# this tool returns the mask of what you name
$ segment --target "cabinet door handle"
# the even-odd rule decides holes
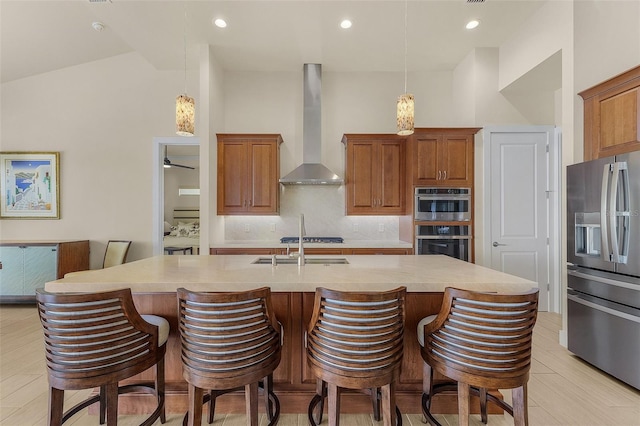
[[[437,180],[441,180],[441,175],[442,173],[439,169],[438,173]]]
[[[447,178],[447,173],[446,169],[443,173],[444,177],[443,175],[443,180],[446,180]]]

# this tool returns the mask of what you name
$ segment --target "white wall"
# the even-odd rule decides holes
[[[174,97],[183,91],[183,71],[157,71],[136,53],[131,53],[2,84],[0,146],[3,151],[61,151],[61,220],[1,220],[0,230],[3,239],[80,238],[92,240],[91,267],[100,266],[106,241],[111,238],[133,239],[130,260],[152,255],[151,158],[153,136],[174,136]],[[640,1],[600,1],[560,2],[550,1],[506,43],[500,47],[498,57],[491,50],[479,49],[454,71],[409,73],[408,90],[416,96],[416,127],[521,123],[523,116],[498,95],[498,89],[508,86],[560,49],[562,53],[562,88],[563,164],[582,158],[582,102],[575,93],[640,63]],[[287,173],[301,161],[302,109],[302,65],[299,73],[225,73],[207,45],[201,49],[199,72],[189,71],[189,94],[196,97],[197,112],[196,131],[201,143],[201,189],[207,192],[202,195],[201,212],[209,217],[202,230],[212,241],[224,238],[225,219],[215,217],[216,132],[274,132],[283,134],[281,173]],[[336,172],[344,174],[344,152],[340,140],[343,133],[395,133],[395,101],[404,89],[402,73],[323,73],[323,161]],[[297,198],[288,199],[283,195],[284,205],[296,206]]]
[[[175,131],[175,96],[183,91],[184,75],[179,72],[158,72],[137,54],[131,53],[2,84],[0,150],[5,151],[60,151],[60,194],[61,220],[0,220],[0,233],[4,239],[91,239],[91,267],[96,268],[101,266],[107,239],[131,239],[133,243],[128,258],[134,260],[151,255],[151,175],[152,137],[160,135],[172,135]]]
[[[562,233],[561,265],[566,264],[566,219],[564,213],[566,206],[564,172],[565,166],[583,160],[583,103],[577,93],[640,64],[640,1],[598,1],[587,0],[575,2],[549,1],[500,48],[500,89],[505,88],[522,77],[559,51],[561,56],[562,89],[554,94],[556,109],[559,101],[561,110],[554,113],[554,120],[562,129],[562,203],[561,207]],[[566,286],[566,270],[563,266],[561,300],[564,305]],[[566,316],[562,329],[566,329]],[[566,305],[561,310],[566,313]]]
[[[575,84],[574,104],[575,110],[575,136],[577,141],[583,141],[583,100],[576,94],[640,64],[640,1],[613,1],[605,2],[599,1],[584,1],[576,2],[574,6],[575,70],[574,78]],[[570,163],[579,162],[584,158],[582,146],[576,145],[574,161]]]
[[[225,74],[225,133],[280,133],[284,141],[281,147],[281,174],[285,175],[302,162],[302,136],[303,76],[301,67],[299,72],[238,72]],[[322,159],[326,166],[338,174],[344,174],[344,149],[341,140],[344,133],[396,133],[396,100],[403,90],[402,73],[333,73],[322,70]],[[413,91],[416,101],[416,127],[445,126],[454,124],[451,103],[451,73],[445,72],[410,74],[408,90]]]
[[[161,72],[154,69],[139,55],[133,53],[2,84],[2,110],[1,149],[5,151],[61,151],[61,220],[0,220],[2,239],[78,238],[91,240],[91,268],[101,265],[107,239],[133,239],[129,261],[152,256],[153,227],[152,186],[152,142],[154,137],[175,137],[175,96],[183,91],[183,71]],[[196,98],[196,133],[200,142],[201,214],[211,219],[202,223],[202,231],[212,242],[224,239],[225,220],[215,216],[216,184],[216,132],[275,132],[283,134],[282,174],[292,169],[301,161],[302,74],[288,73],[237,74],[224,72],[207,46],[201,52],[199,81],[195,72],[188,72],[189,94]],[[339,173],[344,173],[344,156],[341,138],[344,132],[395,132],[395,102],[399,93],[400,74],[377,74],[325,73],[323,97],[325,111],[323,153],[324,161]],[[451,84],[450,72],[437,72],[409,76],[410,87],[416,95],[418,107],[416,121],[419,126],[448,125],[452,123],[450,92]],[[367,238],[361,233],[371,229],[372,238],[397,239],[397,219],[382,219],[386,225],[383,233],[378,232],[378,219],[362,218],[357,236]],[[320,204],[319,217],[344,214],[344,205]],[[283,195],[283,206],[298,206],[300,199]],[[283,207],[286,217],[294,221],[296,213]]]
[[[300,72],[238,72],[225,74],[225,133],[280,133],[284,141],[280,148],[281,175],[286,175],[303,161],[302,138],[303,74],[301,65]],[[341,142],[344,133],[396,133],[396,100],[404,88],[403,73],[350,73],[328,72],[323,70],[322,81],[322,162],[337,174],[344,176],[344,146]],[[281,188],[281,210],[279,218],[265,217],[253,218],[228,216],[224,218],[224,234],[215,234],[214,241],[231,240],[273,240],[296,232],[299,213],[305,213],[306,223],[325,224],[324,231],[318,230],[315,235],[331,232],[349,239],[375,239],[398,240],[398,217],[345,217],[344,188],[303,187],[299,188]],[[416,98],[416,127],[449,126],[453,124],[454,116],[451,105],[451,72],[426,72],[408,75],[408,89]],[[358,221],[357,231],[353,231],[353,221]],[[379,232],[379,223],[384,223],[384,232]],[[276,224],[276,231],[272,232],[272,224]],[[248,227],[250,232],[243,231]]]

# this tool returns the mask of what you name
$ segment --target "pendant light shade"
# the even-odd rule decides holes
[[[176,134],[182,136],[193,136],[195,127],[195,103],[194,99],[185,94],[177,96],[176,101]]]
[[[397,134],[403,136],[414,134],[414,96],[411,94],[405,94],[398,97],[397,104]]]

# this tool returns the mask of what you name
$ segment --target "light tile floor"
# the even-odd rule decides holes
[[[640,426],[640,392],[603,373],[577,358],[557,343],[561,320],[560,315],[540,312],[535,329],[532,371],[528,385],[529,393],[529,425],[534,426]],[[46,425],[47,385],[42,345],[42,333],[34,305],[19,306],[1,305],[0,310],[0,426]],[[378,426],[382,422],[374,422],[370,414],[355,414],[341,416],[341,424],[348,426]],[[213,421],[216,426],[246,425],[245,415],[236,414],[221,415]],[[308,425],[306,414],[281,414],[279,426]],[[65,424],[76,426],[98,425],[98,418],[85,412],[77,415]],[[489,418],[489,426],[514,425],[511,416],[495,415]],[[422,425],[421,414],[403,414],[404,425],[415,426]],[[82,399],[89,391],[65,392],[70,406]],[[137,425],[143,418],[139,416],[120,416],[118,425]],[[452,426],[457,425],[457,415],[438,415],[438,419],[445,425]],[[177,426],[182,424],[182,414],[169,414],[166,425]],[[472,426],[483,425],[476,414],[469,419]],[[267,425],[266,417],[262,416],[260,424]],[[510,400],[510,392],[504,392],[506,400]]]

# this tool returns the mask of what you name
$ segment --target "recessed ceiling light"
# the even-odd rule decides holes
[[[480,21],[476,20],[471,20],[466,24],[465,28],[470,30],[476,28],[480,23]]]
[[[221,28],[223,28],[227,27],[227,24],[225,20],[220,18],[216,18],[213,23],[218,27]]]
[[[105,27],[103,23],[96,21],[97,22],[93,22],[92,25],[93,29],[99,32],[104,30]]]
[[[352,24],[352,22],[350,20],[346,19],[340,23],[341,28],[346,29],[351,28]]]

